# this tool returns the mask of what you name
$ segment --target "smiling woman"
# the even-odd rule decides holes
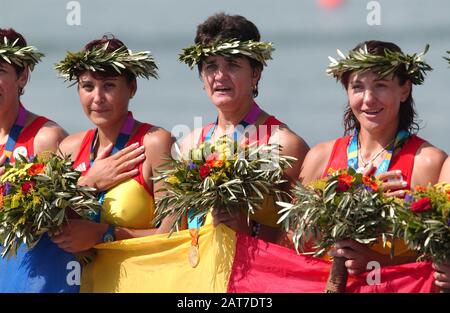
[[[374,41],[367,41],[358,45],[346,56],[339,51],[342,58],[338,61],[330,57],[331,63],[326,72],[338,79],[346,90],[348,98],[348,106],[344,115],[345,137],[319,144],[310,150],[305,160],[300,177],[304,185],[327,175],[329,169],[339,170],[351,167],[366,174],[375,175],[381,181],[385,195],[403,197],[407,191],[417,185],[433,184],[437,182],[441,168],[446,156],[444,152],[414,134],[418,131],[418,127],[412,94],[412,84],[422,84],[425,72],[432,69],[422,60],[423,54],[405,55],[397,45],[388,42]],[[335,249],[330,250],[330,256],[347,258],[345,264],[350,275],[365,272],[369,261],[378,261],[382,266],[409,262],[415,260],[414,254],[408,250],[402,241],[397,241],[394,259],[388,257],[390,247],[384,249],[379,242],[370,247],[350,240],[344,242],[338,242]]]

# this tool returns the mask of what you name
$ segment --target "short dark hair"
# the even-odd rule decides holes
[[[412,86],[407,99],[401,103],[399,111],[399,123],[398,130],[405,130],[416,134],[420,128],[418,121],[416,120],[417,116],[414,101],[412,95]],[[393,52],[403,53],[399,46],[391,42],[387,42],[374,40],[360,42],[352,51],[357,51],[365,46],[370,54],[384,56],[386,50]],[[359,130],[360,126],[349,105],[344,114],[344,124],[345,134],[350,134],[355,128]],[[405,65],[403,64],[393,73],[393,77],[397,77],[400,85],[404,85],[409,79]],[[350,75],[354,72],[346,72],[341,77],[340,81],[346,90],[348,89]]]
[[[255,24],[240,15],[230,15],[223,13],[218,13],[207,18],[204,22],[197,26],[197,30],[195,39],[195,43],[198,44],[208,45],[218,40],[225,39],[236,39],[242,41],[246,41],[251,40],[256,41],[260,41],[260,34],[258,29]],[[263,64],[256,60],[245,56],[249,61],[252,69],[256,69],[263,70]],[[203,62],[199,61],[198,67],[199,73],[202,70]],[[252,96],[256,97],[258,94],[257,84]]]

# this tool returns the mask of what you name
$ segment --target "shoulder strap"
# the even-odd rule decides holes
[[[427,141],[415,135],[412,135],[404,144],[399,152],[393,158],[389,170],[401,170],[405,180],[408,184],[407,189],[409,189],[411,181],[414,164],[415,157],[419,148]]]
[[[84,167],[83,165],[79,170],[83,172],[83,176],[85,174],[90,167],[89,161],[90,151],[90,145],[93,138],[95,134],[95,129],[89,129],[85,134],[82,141],[78,152],[74,160],[74,168],[76,168],[82,164],[83,163],[84,163]]]
[[[349,143],[351,136],[344,136],[346,137],[341,137],[336,140],[333,147],[330,157],[323,173],[322,172],[322,177],[325,177],[327,174],[329,169],[331,168],[335,170],[347,168],[347,147]]]

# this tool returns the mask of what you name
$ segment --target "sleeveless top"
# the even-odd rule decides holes
[[[29,125],[23,128],[20,134],[14,147],[13,152],[10,158],[10,162],[14,164],[14,160],[19,153],[25,157],[34,156],[34,139],[37,133],[43,125],[45,125],[50,120],[42,116],[39,116],[33,120]],[[0,155],[4,153],[5,143],[0,146]]]
[[[139,171],[139,175],[118,184],[106,192],[101,214],[101,222],[107,223],[121,227],[140,229],[150,228],[155,214],[155,206],[152,187],[148,186],[144,178],[142,168],[144,163],[140,163],[137,167]],[[74,168],[82,171],[82,175],[86,175],[90,168],[90,147],[95,134],[95,129],[91,129],[86,132],[77,155],[74,162]],[[145,134],[154,126],[143,123],[138,128],[135,133],[126,144],[126,148],[137,141],[142,146]]]
[[[279,218],[278,213],[278,209],[275,204],[273,196],[265,196],[260,210],[255,210],[255,213],[250,216],[250,220],[251,219],[261,224],[266,225],[272,227],[281,227],[277,222]],[[265,122],[258,126],[256,132],[252,134],[250,138],[246,139],[247,144],[254,142],[258,142],[258,145],[268,144],[273,131],[281,125],[284,124],[273,116],[269,116],[265,121]],[[199,139],[199,144],[204,142],[207,134],[214,125],[214,123],[210,123],[202,129],[201,136]],[[212,223],[212,217],[209,213],[206,218],[205,224],[209,224]]]
[[[73,254],[64,251],[51,241],[47,234],[44,234],[38,242],[35,247],[29,250],[24,243],[21,245],[17,252],[16,258],[4,259],[0,258],[0,292],[14,292],[21,293],[25,292],[32,293],[79,292],[79,283],[69,277],[73,277],[73,264],[77,260]],[[34,155],[34,139],[37,133],[43,125],[47,123],[49,119],[39,116],[29,125],[22,129],[13,150],[10,161],[14,163],[14,159],[19,153],[28,158]],[[0,145],[0,156],[4,150],[4,145]]]
[[[414,164],[414,159],[418,150],[425,141],[421,138],[415,135],[411,135],[403,145],[398,153],[393,156],[389,166],[389,171],[396,170],[400,170],[402,173],[402,178],[408,185],[404,188],[408,190],[411,189],[411,181]],[[336,139],[331,155],[322,177],[325,177],[330,168],[336,170],[348,168],[347,149],[351,136],[347,136]],[[416,255],[408,249],[402,240],[397,239],[395,242],[395,256],[407,256]],[[391,244],[389,241],[384,249],[382,243],[376,243],[370,248],[382,254],[389,254]]]

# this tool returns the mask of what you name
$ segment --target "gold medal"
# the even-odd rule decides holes
[[[194,268],[198,265],[199,261],[199,250],[197,245],[192,245],[189,250],[188,257],[189,262],[192,267]]]

